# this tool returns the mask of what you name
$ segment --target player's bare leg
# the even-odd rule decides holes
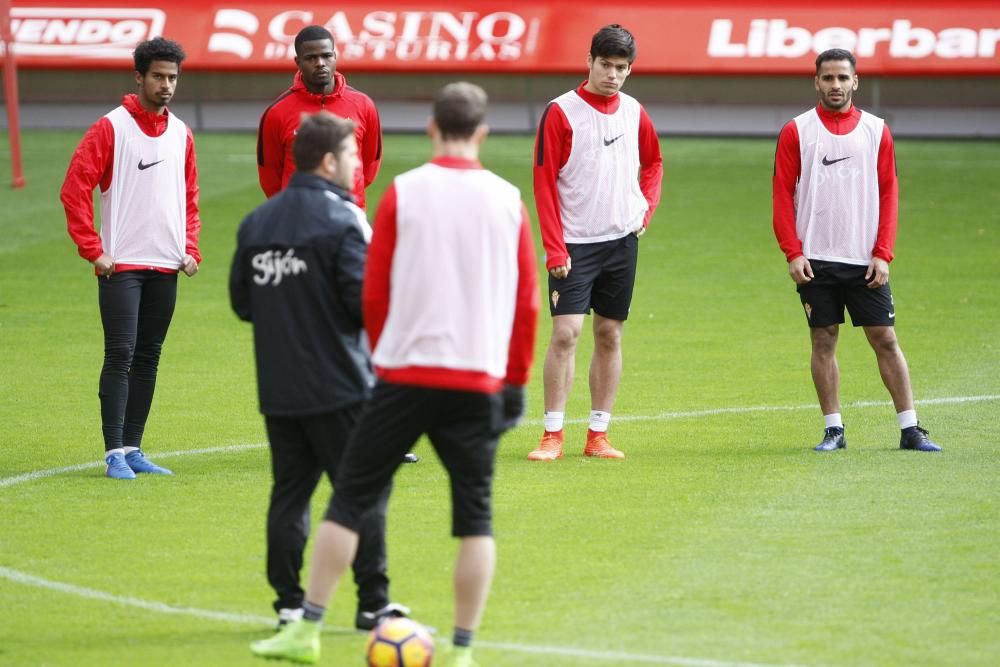
[[[892,398],[897,413],[914,409],[911,386],[907,363],[899,345],[892,326],[867,326],[863,328],[870,344],[876,355],[881,377]]]
[[[575,370],[575,351],[582,330],[584,315],[558,315],[553,317],[552,332],[543,367],[544,393],[544,405],[546,411],[564,411],[574,378]]]
[[[487,601],[495,568],[496,558],[495,542],[493,536],[472,536],[462,538],[457,557],[454,576],[455,612],[455,623],[456,627],[471,631],[478,627]]]
[[[839,333],[839,325],[835,324],[827,327],[810,328],[812,349],[811,360],[811,371],[821,410],[827,423],[823,439],[815,448],[818,451],[833,451],[846,448],[846,441],[842,423],[830,424],[830,418],[840,419],[839,388],[840,375],[836,352]]]
[[[589,379],[591,398],[591,409],[612,412],[622,372],[622,358],[621,345],[624,321],[606,318],[595,313],[593,325],[594,341],[594,351],[590,366]]]
[[[359,538],[357,533],[335,522],[325,520],[320,523],[315,540],[309,580],[305,598],[307,602],[326,607],[336,589],[343,574],[355,558]]]
[[[892,398],[900,425],[901,433],[900,448],[928,452],[941,452],[941,446],[930,440],[928,431],[918,424],[913,401],[912,390],[907,363],[896,338],[893,326],[869,326],[864,328],[865,334],[877,357],[881,377]]]
[[[592,417],[595,412],[605,413],[603,424],[605,429],[613,408],[622,372],[622,358],[621,345],[624,322],[604,317],[595,313],[593,325],[594,343],[594,351],[591,361],[589,375]],[[588,429],[587,443],[584,453],[588,456],[619,459],[624,458],[624,454],[612,446],[607,438],[606,430],[599,431]]]
[[[583,451],[584,455],[604,459],[623,459],[626,455],[612,446],[608,439],[607,431],[622,375],[622,331],[625,325],[623,321],[610,319],[594,313],[594,353],[590,360],[590,426],[587,430],[587,444]]]
[[[836,356],[836,348],[838,340],[839,325],[832,325],[828,327],[810,328],[812,346],[811,365],[811,371],[821,410],[824,415],[840,412],[839,397],[839,383],[840,379],[839,368]]]
[[[292,621],[283,626],[274,637],[251,643],[251,652],[259,657],[284,659],[296,662],[314,664],[320,657],[320,628],[323,614],[344,572],[350,565],[356,553],[358,541],[358,533],[338,524],[324,519],[318,530],[315,541],[309,581],[303,606],[303,618]]]
[[[571,389],[575,372],[575,351],[583,325],[584,316],[581,314],[553,316],[552,332],[543,368],[544,404],[546,413],[564,413],[569,393]],[[546,429],[537,448],[528,454],[529,460],[542,461],[551,461],[562,457],[563,432],[560,426],[551,431]]]

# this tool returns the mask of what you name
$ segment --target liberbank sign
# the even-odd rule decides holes
[[[248,0],[238,3],[174,0],[170,2],[12,0],[11,25],[15,53],[22,67],[57,68],[127,67],[134,44],[160,34],[181,42],[188,54],[187,69],[267,71],[291,69],[294,36],[304,25],[324,24],[335,37],[341,67],[350,71],[547,72],[583,72],[591,35],[601,26],[616,21],[632,30],[640,47],[635,72],[670,74],[799,74],[810,69],[816,53],[831,47],[853,50],[864,74],[1000,74],[1000,1],[963,0],[950,3],[840,0],[834,8],[807,8],[806,3],[775,0],[758,4],[637,0],[609,9],[607,3],[590,0],[516,1],[378,1],[322,3]]]

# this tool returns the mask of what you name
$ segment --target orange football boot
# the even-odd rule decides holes
[[[590,457],[613,459],[624,459],[625,455],[622,451],[615,449],[608,440],[606,432],[596,432],[588,429],[587,436],[587,443],[584,451],[584,455]]]
[[[528,459],[534,461],[551,461],[563,457],[563,441],[564,439],[563,430],[553,432],[545,431],[537,448],[528,454]]]

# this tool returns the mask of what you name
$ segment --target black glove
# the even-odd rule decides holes
[[[525,391],[523,386],[504,384],[501,394],[503,402],[503,420],[502,427],[504,431],[509,430],[517,425],[523,417],[525,411],[526,403]]]

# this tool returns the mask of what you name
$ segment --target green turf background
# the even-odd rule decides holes
[[[773,141],[666,139],[663,203],[641,245],[639,279],[625,338],[625,371],[610,435],[629,456],[623,463],[582,459],[585,422],[567,425],[567,458],[546,466],[525,461],[540,432],[542,359],[550,325],[541,317],[536,371],[529,388],[529,423],[506,436],[500,450],[496,486],[497,577],[479,637],[478,660],[489,666],[633,665],[988,666],[1000,663],[997,449],[1000,423],[1000,143],[899,141],[900,226],[892,277],[899,337],[912,371],[920,418],[946,450],[939,456],[898,451],[896,422],[862,332],[844,328],[839,355],[849,450],[825,456],[810,451],[823,428],[808,372],[808,332],[769,223]],[[93,276],[66,233],[58,191],[79,132],[26,132],[23,141],[28,187],[0,190],[0,485],[0,612],[0,665],[253,665],[247,642],[266,635],[270,595],[263,573],[263,530],[268,488],[268,450],[256,447],[197,454],[200,449],[263,443],[262,421],[256,411],[250,332],[228,309],[225,281],[239,219],[262,199],[255,176],[253,135],[199,135],[204,265],[195,280],[181,279],[177,309],[165,349],[144,448],[178,474],[126,484],[101,478],[97,388],[103,346]],[[450,571],[456,544],[449,537],[444,475],[427,444],[420,444],[424,462],[401,470],[390,510],[389,544],[394,598],[411,605],[420,620],[447,631],[451,624]],[[363,636],[342,630],[354,619],[353,586],[348,582],[330,608],[324,665],[360,665]],[[494,136],[486,145],[483,162],[530,194],[531,138]],[[390,176],[425,161],[430,145],[421,137],[388,136],[381,177],[369,193],[373,207]],[[584,334],[568,417],[580,421],[587,415],[586,370],[592,338]],[[16,474],[93,462],[94,466],[13,485]],[[9,178],[7,135],[0,137],[0,176]],[[199,610],[248,616],[244,622],[198,617]],[[328,496],[324,485],[315,502],[317,516]]]

